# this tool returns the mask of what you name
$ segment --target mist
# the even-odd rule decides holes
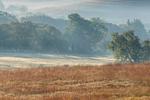
[[[1,12],[0,19],[0,35],[1,39],[0,44],[0,50],[2,51],[15,52],[19,53],[25,52],[29,53],[33,52],[37,53],[60,54],[74,55],[95,56],[99,56],[97,55],[103,56],[112,55],[112,51],[108,50],[108,44],[113,40],[112,33],[117,33],[122,34],[129,31],[134,31],[133,35],[138,36],[141,47],[143,46],[142,42],[150,39],[150,18],[149,20],[150,14],[148,13],[149,5],[149,1],[145,0],[144,1],[130,0],[78,0],[75,1],[71,0],[42,0],[44,1],[36,0],[11,0],[11,2],[8,0],[0,0],[0,8]]]
[[[144,24],[146,28],[147,29],[149,30],[150,29],[150,25],[149,20],[150,14],[148,13],[150,8],[150,1],[146,0],[139,1],[139,0],[97,0],[75,0],[77,1],[71,0],[41,0],[43,1],[37,0],[11,0],[11,2],[8,0],[0,0],[2,1],[5,8],[9,8],[9,6],[16,6],[16,8],[21,8],[20,6],[26,7],[30,13],[40,13],[48,15],[55,18],[62,18],[66,19],[66,15],[70,14],[71,13],[78,13],[83,16],[87,18],[97,17],[101,17],[103,19],[112,23],[119,24],[121,24],[125,22],[129,19],[140,19]],[[28,13],[26,11],[25,14],[20,13],[20,14],[25,15]],[[14,11],[13,11],[14,13],[16,12]],[[19,15],[18,12],[17,15]]]

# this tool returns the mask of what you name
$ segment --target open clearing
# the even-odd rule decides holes
[[[111,57],[86,57],[76,56],[60,55],[56,55],[40,54],[27,54],[11,53],[1,53],[0,56],[0,67],[3,68],[23,68],[40,67],[45,67],[54,66],[71,65],[101,65],[113,63],[115,60]]]
[[[130,64],[124,65],[116,64],[104,65],[100,66],[100,65],[95,66],[89,65],[83,67],[78,65],[76,66],[68,67],[68,66],[40,68],[31,68],[8,70],[0,70],[0,100],[150,100],[150,64],[146,63],[148,64]]]
[[[150,100],[150,63],[140,64],[128,64],[124,65],[118,64],[112,64],[116,61],[111,57],[88,57],[61,55],[34,54],[2,53],[0,55],[0,100]]]

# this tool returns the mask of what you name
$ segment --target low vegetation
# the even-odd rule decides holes
[[[38,68],[20,69],[0,70],[0,99],[3,100],[59,100],[150,100],[150,64],[146,63],[144,64],[129,64],[123,65],[119,64],[99,66],[67,66],[44,68]]]

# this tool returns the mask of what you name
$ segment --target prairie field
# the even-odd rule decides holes
[[[76,65],[70,66],[72,65],[67,65],[55,67],[42,67],[28,68],[20,69],[22,68],[8,69],[1,69],[0,72],[0,100],[150,100],[150,66],[149,62],[144,64],[127,64],[123,65],[119,64],[99,65],[88,65],[84,66],[80,65]]]

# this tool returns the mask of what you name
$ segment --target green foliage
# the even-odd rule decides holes
[[[126,32],[122,34],[114,33],[112,36],[112,40],[110,44],[109,45],[109,49],[113,51],[114,55],[118,60],[119,61],[123,63],[129,62],[132,63],[136,62],[135,63],[147,61],[150,61],[150,41],[143,41],[145,42],[141,44],[139,38],[136,36],[135,36],[133,31],[129,31],[127,32]]]
[[[36,23],[36,21],[34,22],[33,20],[33,23],[27,20],[28,21],[25,20],[21,22],[13,22],[9,24],[8,23],[0,25],[0,50],[16,50],[20,51],[24,50],[35,51],[41,51],[48,52],[46,51],[53,52],[71,53],[82,54],[88,54],[93,53],[97,45],[97,43],[101,41],[103,37],[106,30],[106,29],[102,23],[100,22],[101,20],[97,18],[89,20],[85,19],[79,15],[77,14],[72,14],[68,16],[69,20],[69,21],[66,33],[62,34],[59,30],[54,27],[50,26],[50,24],[40,24],[41,23],[40,21]],[[34,18],[38,20],[42,19],[46,22],[47,17],[34,17],[30,19],[34,19]]]
[[[67,25],[68,21],[63,19],[56,19],[46,15],[36,14],[34,14],[34,15],[22,17],[21,20],[22,22],[26,22],[29,21],[33,23],[39,24],[43,24],[56,27],[58,29],[63,32],[64,32],[65,29]]]
[[[113,34],[111,44],[110,42],[109,49],[113,51],[115,56],[119,61],[124,63],[127,62],[132,62],[130,63],[136,62],[140,62],[141,60],[141,51],[142,47],[139,40],[137,36],[135,36],[133,31],[128,31],[130,32],[126,32],[122,34],[118,34],[118,33]]]
[[[143,59],[146,61],[150,61],[150,41],[148,40],[147,40],[143,42],[143,49],[142,51],[143,55]]]
[[[93,52],[93,50],[98,42],[102,39],[104,33],[103,31],[105,30],[103,25],[102,25],[98,22],[96,21],[98,20],[87,20],[81,17],[80,15],[76,14],[72,14],[68,16],[70,22],[69,23],[69,24],[67,28],[68,37],[69,41],[71,47],[70,47],[72,51],[73,52],[85,54],[89,53],[88,54]]]
[[[10,24],[6,24],[0,25],[0,49],[3,50],[28,50],[39,51],[56,52],[60,52],[65,50],[65,48],[67,48],[65,44],[66,42],[63,40],[62,33],[58,30],[56,28],[52,27],[46,25],[34,24],[30,22],[26,22],[20,23],[19,22],[15,23],[14,22]]]
[[[82,17],[78,14],[71,14],[68,16],[69,20],[55,19],[52,18],[48,16],[42,15],[35,15],[28,17],[22,18],[20,23],[19,21],[16,17],[4,12],[0,12],[1,19],[0,22],[0,50],[7,50],[34,51],[43,52],[62,53],[85,54],[101,54],[99,53],[105,54],[109,52],[106,49],[107,44],[111,41],[110,46],[109,44],[109,49],[113,51],[117,59],[122,62],[139,62],[144,60],[149,61],[150,59],[150,45],[149,41],[146,41],[141,44],[140,41],[137,36],[138,36],[143,40],[148,39],[150,35],[143,34],[147,32],[146,31],[144,27],[144,26],[140,20],[135,20],[132,22],[128,21],[127,24],[123,25],[120,26],[109,23],[104,22],[99,18],[86,19]],[[108,33],[128,31],[129,30],[134,30],[135,34],[131,31],[120,34],[117,33],[113,34],[112,38],[111,39],[111,34],[105,34]],[[65,28],[66,26],[66,30],[65,32]]]

